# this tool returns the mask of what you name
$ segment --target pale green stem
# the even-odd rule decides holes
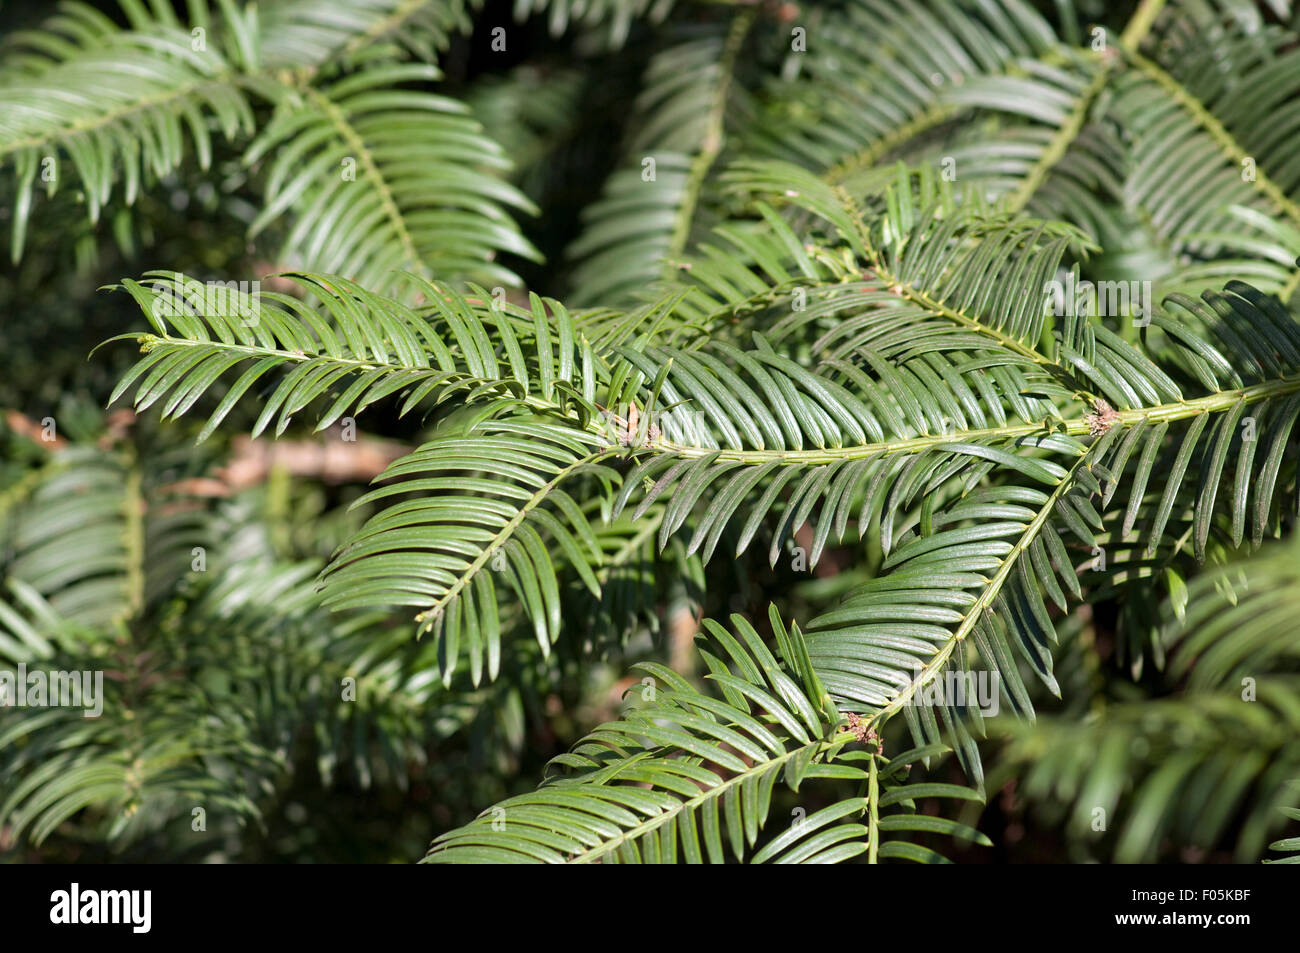
[[[751,465],[760,465],[773,460],[806,465],[815,465],[882,455],[919,452],[949,443],[1007,439],[1051,433],[1065,433],[1076,436],[1090,434],[1094,423],[1086,415],[1066,420],[1051,420],[1038,423],[1012,424],[1001,427],[958,431],[824,449],[804,450],[731,450],[688,446],[662,441],[650,449],[686,458],[700,458],[717,454],[716,462],[739,462]],[[1300,391],[1300,377],[1288,377],[1188,400],[1142,408],[1117,411],[1117,423],[1127,427],[1144,420],[1154,423],[1176,421],[1207,413],[1223,412],[1239,401],[1249,404],[1271,399]]]

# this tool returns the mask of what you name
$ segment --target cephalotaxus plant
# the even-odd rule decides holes
[[[77,619],[87,581],[41,574],[74,540],[55,524],[23,523],[1,650],[14,659],[91,651],[82,628],[125,626],[160,653],[180,652],[217,678],[223,625],[283,649],[295,720],[336,738],[363,716],[306,686],[312,672],[382,683],[372,720],[395,779],[434,734],[425,716],[462,731],[467,700],[490,709],[498,685],[542,686],[607,657],[629,673],[620,712],[552,761],[537,791],[508,798],[434,840],[427,862],[929,862],[989,841],[978,806],[1013,779],[1078,859],[1157,860],[1188,846],[1255,861],[1295,810],[1300,699],[1295,612],[1296,423],[1300,416],[1300,158],[1300,54],[1290,4],[1140,3],[1126,24],[1093,26],[1065,3],[849,0],[825,4],[520,4],[521,16],[543,5],[570,72],[518,68],[462,91],[439,88],[438,52],[479,15],[476,3],[347,3],[323,21],[304,3],[191,5],[186,21],[164,3],[124,4],[125,26],[77,4],[14,44],[0,71],[0,154],[16,173],[11,245],[15,261],[57,189],[77,188],[92,220],[181,172],[209,169],[218,132],[262,202],[246,226],[284,268],[253,281],[161,270],[121,281],[149,328],[120,335],[140,351],[111,394],[168,420],[194,417],[201,442],[247,419],[254,435],[411,428],[420,435],[355,499],[328,561],[193,580],[184,565],[199,533],[230,525],[125,511],[121,604]],[[237,815],[259,812],[249,777],[282,771],[269,738],[245,746],[260,670],[230,672],[239,689],[219,718],[162,749],[171,713],[204,711],[174,683],[131,697],[149,716],[97,742],[59,745],[68,722],[22,723],[3,815],[38,840],[81,811],[104,811],[107,838],[146,836],[149,825],[112,819],[145,800],[159,828],[201,797]],[[551,170],[591,89],[592,56],[629,68],[620,155],[566,253],[511,217],[555,213]],[[637,640],[683,605],[702,612],[692,659]],[[87,456],[99,493],[142,495],[148,465]],[[504,50],[510,30],[481,22],[472,42]],[[115,767],[113,753],[134,745],[132,768]]]

